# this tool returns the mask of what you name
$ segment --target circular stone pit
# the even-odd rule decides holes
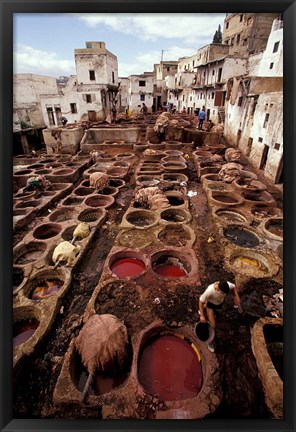
[[[96,207],[103,208],[109,208],[114,204],[115,200],[113,196],[99,194],[86,198],[84,201],[85,205],[90,206],[88,207],[93,207],[98,208]]]
[[[128,212],[124,215],[123,220],[124,220],[131,226],[138,229],[146,229],[151,227],[157,224],[158,220],[158,218],[157,214],[149,210],[146,210],[143,209],[139,210],[132,210]]]
[[[161,222],[168,224],[182,224],[189,223],[191,219],[191,214],[187,211],[183,209],[175,208],[171,208],[169,209],[163,210],[160,214],[160,218]]]
[[[238,246],[248,248],[254,248],[260,244],[260,240],[259,236],[249,229],[241,225],[229,225],[223,229],[223,234],[226,239],[232,243]]]
[[[98,209],[100,208],[96,209],[86,209],[79,213],[78,218],[79,222],[84,222],[88,223],[101,221],[103,217],[104,217],[106,213],[104,209]]]
[[[120,279],[134,279],[142,275],[146,272],[148,264],[148,260],[146,256],[141,253],[134,250],[122,250],[124,251],[119,251],[111,255],[108,260],[108,267],[112,273]]]
[[[193,261],[193,257],[186,253],[168,249],[157,252],[151,256],[151,265],[152,271],[156,274],[158,278],[165,279],[176,279],[187,277],[192,274],[193,270],[197,267]]]
[[[158,233],[158,240],[166,246],[183,247],[187,246],[191,246],[194,242],[196,237],[192,229],[185,225],[168,225]]]
[[[21,265],[27,265],[35,262],[44,257],[44,256],[47,246],[45,242],[36,242],[32,241],[32,242],[26,244],[22,244],[15,247],[13,253],[13,260],[14,264]]]
[[[49,220],[52,222],[63,222],[75,219],[77,216],[77,210],[72,208],[66,207],[62,208],[60,208],[52,212],[49,216]]]
[[[38,226],[33,232],[33,236],[35,239],[44,240],[57,236],[61,231],[63,227],[59,224],[55,223],[46,223],[48,224],[43,224]]]

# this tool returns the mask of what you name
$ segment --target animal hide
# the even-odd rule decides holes
[[[80,246],[75,246],[70,243],[71,242],[65,241],[59,244],[54,250],[53,254],[52,259],[54,263],[60,262],[64,262],[63,261],[67,263],[67,265],[71,265],[80,251]]]
[[[99,171],[91,174],[89,178],[90,186],[91,187],[99,191],[103,189],[107,186],[109,179],[108,175],[106,173],[100,172]]]
[[[105,372],[115,368],[117,369],[122,367],[127,354],[128,338],[128,334],[126,326],[116,317],[109,314],[104,314],[102,315],[92,315],[81,330],[76,340],[75,345],[81,356],[82,362],[90,374],[94,375],[96,371],[101,372]]]
[[[73,237],[79,238],[82,239],[88,237],[89,233],[90,235],[90,230],[89,226],[86,222],[82,222],[76,227],[73,233]]]

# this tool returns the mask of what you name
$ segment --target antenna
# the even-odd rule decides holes
[[[164,50],[162,50],[161,53],[161,63],[163,60],[163,56]]]

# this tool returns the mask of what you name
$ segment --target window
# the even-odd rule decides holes
[[[238,106],[242,106],[243,98],[243,96],[240,96],[238,99]]]
[[[279,43],[281,43],[279,41],[275,43],[273,49],[273,53],[277,52],[279,47]]]
[[[213,70],[212,73],[213,77],[215,74],[215,70]]]
[[[91,49],[92,48],[92,44],[89,42],[86,43],[86,48]]]
[[[93,70],[89,70],[89,78],[91,81],[95,81],[95,71]]]
[[[113,70],[112,73],[112,83],[115,83],[115,78]]]
[[[226,29],[230,28],[229,27],[229,22],[227,22],[226,25]]]
[[[267,125],[269,118],[269,113],[266,113],[264,122],[263,127],[264,128],[268,127],[267,126]]]
[[[214,99],[214,93],[213,91],[211,95],[212,99]]]
[[[192,64],[194,68],[195,62],[195,61],[194,59],[192,63]]]
[[[242,22],[243,18],[243,14],[241,14],[240,17],[240,22]]]
[[[258,140],[258,142],[262,143],[263,142],[263,138],[261,137],[259,137]]]
[[[77,112],[77,108],[76,103],[70,103],[70,109],[72,114],[78,113]]]
[[[274,63],[272,63],[274,62],[270,63],[269,69],[273,69]]]
[[[87,103],[91,103],[92,101],[91,94],[86,94],[86,101]]]
[[[170,70],[170,67],[167,67],[167,72],[171,71]]]
[[[140,99],[141,101],[145,101],[145,95],[140,95]]]
[[[280,148],[280,144],[278,143],[277,142],[274,146],[275,151],[276,150],[279,150]]]
[[[190,96],[190,101],[192,101],[192,96]]]
[[[236,43],[239,44],[240,42],[240,34],[238,34],[237,37]]]
[[[146,81],[142,80],[139,81],[139,86],[143,87],[146,86]]]

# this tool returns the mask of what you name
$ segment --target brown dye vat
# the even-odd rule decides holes
[[[259,206],[254,206],[251,211],[252,214],[256,217],[261,219],[262,218],[272,217],[277,215],[277,210],[273,208],[268,208],[261,206],[257,205]]]
[[[89,180],[84,180],[81,184],[80,186],[87,188],[91,187],[90,186],[90,184]]]
[[[55,159],[45,159],[41,162],[45,164],[46,163],[50,163],[55,162]]]
[[[185,246],[190,239],[190,236],[188,232],[181,226],[168,226],[158,234],[158,239],[165,245],[178,247]]]
[[[211,190],[220,191],[225,191],[225,187],[222,185],[217,184],[213,182],[214,183],[210,183],[206,186]]]
[[[109,186],[107,186],[103,188],[101,192],[104,195],[108,195],[115,196],[118,192],[118,188],[113,187]]]
[[[279,237],[282,237],[283,235],[283,219],[277,218],[279,219],[272,219],[266,222],[265,229],[271,233]]]
[[[267,349],[274,366],[282,381],[284,377],[283,371],[284,373],[283,362],[283,325],[268,324],[263,325],[263,331],[265,339]]]
[[[160,217],[164,220],[173,223],[178,223],[185,222],[188,218],[188,216],[186,212],[179,209],[178,210],[172,209],[162,211]]]
[[[120,188],[124,186],[125,185],[125,181],[121,179],[111,179],[113,178],[109,179],[109,185],[112,187]]]
[[[89,187],[77,187],[79,188],[75,189],[74,193],[78,196],[84,196],[91,195],[94,191],[94,189]]]
[[[34,238],[42,240],[43,239],[47,239],[55,236],[59,234],[62,228],[62,226],[58,224],[50,223],[46,224],[44,224],[36,228],[33,232],[33,236]]]
[[[236,203],[238,202],[238,200],[231,196],[224,195],[220,194],[214,194],[213,192],[212,196],[214,200],[219,201],[223,203],[229,203],[227,204]]]
[[[68,208],[62,208],[64,209],[59,209],[50,214],[49,219],[53,222],[62,222],[66,221],[71,220],[75,217],[77,213],[74,209]]]
[[[78,215],[78,220],[81,222],[95,222],[102,217],[103,213],[101,210],[95,210],[97,209],[90,210],[92,209],[87,209],[80,213],[79,217]]]
[[[238,213],[233,211],[219,210],[214,213],[220,218],[228,222],[246,222],[246,218],[242,215]]]
[[[116,155],[116,158],[131,159],[135,156],[134,155],[133,153],[120,153]]]
[[[36,171],[35,169],[35,174],[42,175],[44,175],[49,174],[53,171],[49,169],[37,169]]]
[[[237,245],[240,246],[248,248],[252,248],[259,245],[259,240],[257,236],[251,232],[242,227],[235,227],[231,226],[224,229],[224,235],[228,240]]]
[[[55,184],[51,184],[47,189],[47,191],[56,191],[54,192],[59,191],[65,189],[68,185],[64,183],[53,183]]]
[[[130,164],[124,161],[117,161],[115,162],[114,162],[113,166],[116,167],[129,168],[130,165],[128,165]]]
[[[16,204],[15,208],[18,209],[30,207],[36,207],[41,204],[41,201],[39,200],[26,200],[28,201],[21,202],[17,204]]]
[[[189,181],[187,176],[183,174],[173,173],[164,173],[163,176],[163,180],[170,182],[179,183],[184,181],[185,182]]]
[[[189,399],[195,397],[201,389],[203,380],[201,364],[197,355],[192,345],[185,340],[173,335],[157,335],[148,340],[143,348],[139,359],[138,370],[138,378],[141,385],[149,394],[156,395],[162,400],[169,401]]]
[[[66,206],[74,206],[79,205],[83,202],[83,198],[68,197],[68,198],[63,201],[62,204]]]
[[[85,202],[86,205],[92,207],[102,207],[106,208],[110,207],[114,203],[114,199],[113,197],[99,194],[94,196],[93,196],[86,199]]]
[[[14,291],[20,286],[24,279],[24,273],[21,269],[17,268],[13,268],[13,291]]]
[[[179,206],[184,205],[185,202],[184,199],[180,196],[175,195],[167,193],[165,194],[168,200],[170,205],[173,206]]]
[[[39,325],[40,324],[38,320],[34,318],[30,318],[28,319],[23,320],[16,322],[13,326],[13,346],[14,348],[22,344],[28,340],[35,332]]]
[[[77,225],[73,225],[73,226],[68,227],[63,231],[62,235],[62,239],[65,241],[71,242],[71,241],[73,238],[73,234],[75,229]]]
[[[71,169],[61,169],[56,171],[55,170],[54,175],[60,176],[58,175],[68,175],[73,174],[74,171]]]
[[[53,163],[51,164],[52,163],[46,165],[47,168],[57,168],[58,167],[62,165],[59,163]]]
[[[149,214],[135,211],[126,215],[126,219],[129,223],[139,227],[143,227],[148,226],[154,223],[156,219],[155,218],[153,214],[154,213]]]
[[[26,245],[22,245],[19,249],[14,252],[14,263],[20,265],[26,265],[34,262],[38,260],[43,256],[46,249],[46,244],[41,242],[31,242]]]
[[[27,167],[29,169],[35,169],[44,168],[44,165],[42,164],[34,164]]]
[[[48,279],[37,282],[37,283],[35,287],[32,291],[29,297],[33,300],[40,300],[42,299],[58,293],[58,292],[63,284],[63,281],[56,279]]]
[[[19,176],[31,174],[33,171],[34,170],[20,170],[22,171],[18,171],[14,173],[15,176]]]

